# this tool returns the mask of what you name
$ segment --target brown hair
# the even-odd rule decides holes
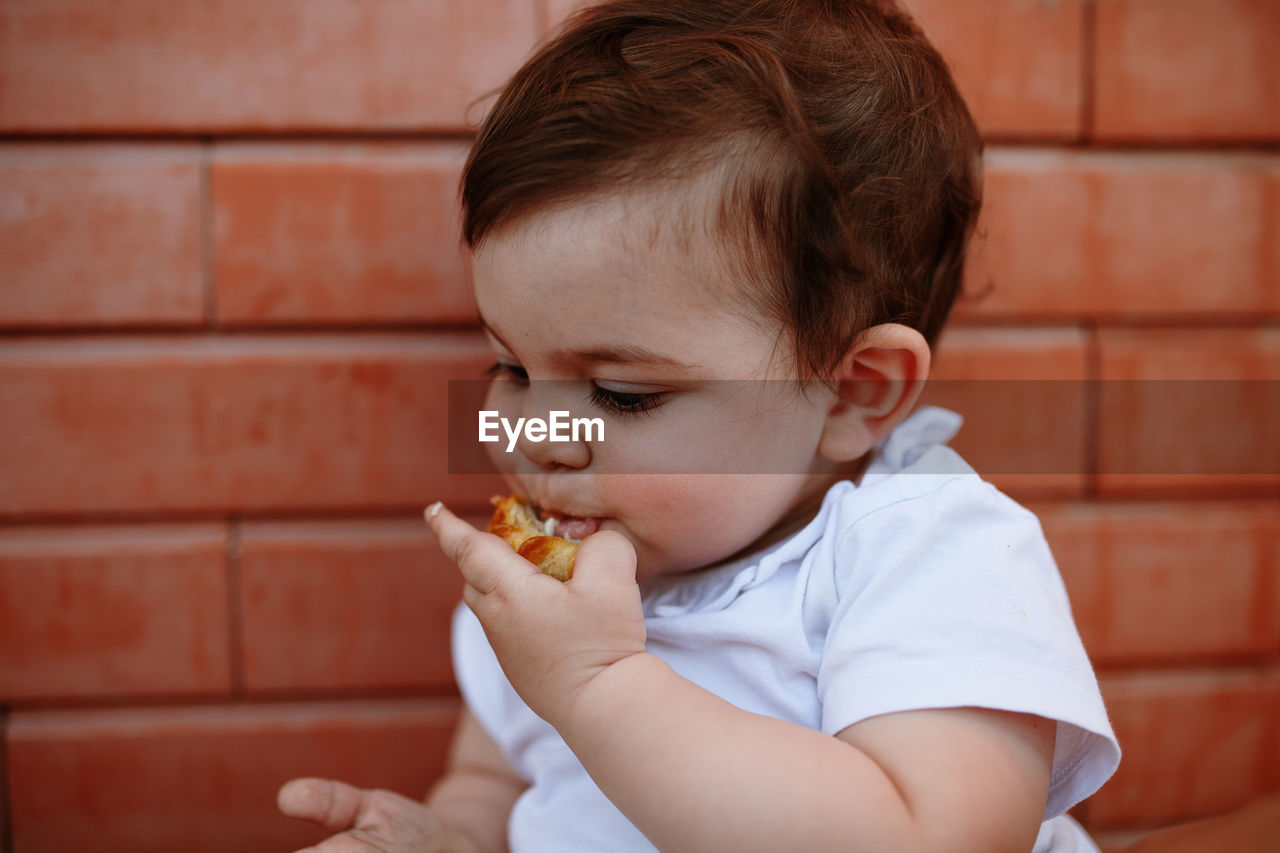
[[[881,322],[902,322],[917,328],[932,345],[959,291],[965,248],[981,199],[981,139],[941,57],[906,14],[885,0],[618,0],[579,12],[514,75],[484,122],[465,168],[462,189],[464,239],[474,251],[492,234],[534,213],[596,196],[716,174],[719,180],[716,227],[758,285],[748,295],[755,311],[786,328],[801,376],[829,376],[859,332]]]

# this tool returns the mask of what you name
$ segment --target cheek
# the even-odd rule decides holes
[[[695,569],[717,562],[748,546],[762,535],[788,507],[792,493],[790,478],[765,476],[668,476],[618,478],[615,498],[625,510],[620,516],[641,557],[640,573],[644,576]]]
[[[750,404],[733,406],[714,399],[674,407],[651,418],[644,416],[608,423],[605,442],[596,446],[594,458],[601,473],[635,474],[702,475],[799,474],[811,469],[825,420],[817,408],[799,405],[768,407]]]

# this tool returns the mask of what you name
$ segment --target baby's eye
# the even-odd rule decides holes
[[[527,371],[522,366],[502,361],[498,361],[485,370],[484,377],[492,379],[501,379],[525,383],[529,381]]]
[[[599,408],[618,415],[635,415],[650,412],[665,403],[670,392],[634,392],[611,389],[593,383],[590,398],[592,403]]]

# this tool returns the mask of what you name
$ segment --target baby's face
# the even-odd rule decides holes
[[[513,487],[578,531],[613,529],[627,536],[637,550],[639,578],[708,566],[792,528],[837,475],[816,450],[832,398],[821,386],[801,392],[781,357],[789,351],[780,330],[750,317],[739,305],[744,286],[720,269],[706,239],[677,239],[657,228],[653,202],[625,196],[538,215],[491,237],[473,259],[476,299],[499,363],[488,405],[513,422],[519,417],[547,419],[551,409],[604,421],[604,440],[559,443],[521,439],[510,454],[503,438],[493,455]]]

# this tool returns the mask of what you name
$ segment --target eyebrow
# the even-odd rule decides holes
[[[622,345],[582,350],[572,349],[561,349],[552,351],[548,357],[550,361],[558,366],[572,366],[580,363],[605,364],[634,364],[651,367],[684,371],[691,370],[693,366],[642,347],[631,345]],[[495,340],[511,353],[515,351],[488,322],[481,318],[481,324]]]

